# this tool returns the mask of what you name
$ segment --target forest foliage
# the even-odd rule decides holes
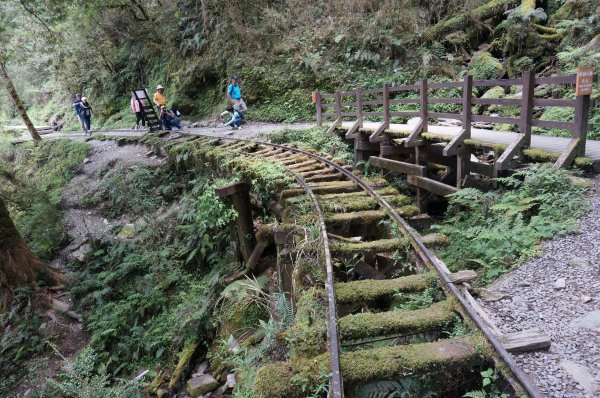
[[[7,48],[8,66],[36,122],[44,123],[63,112],[70,127],[76,126],[69,102],[74,92],[85,92],[95,106],[95,125],[130,127],[134,122],[128,106],[130,89],[137,86],[166,85],[170,104],[182,110],[186,117],[208,116],[224,105],[224,91],[228,75],[235,73],[240,76],[244,95],[251,109],[248,117],[276,121],[290,121],[313,119],[310,91],[380,86],[385,82],[394,84],[411,83],[422,77],[457,80],[467,71],[478,78],[515,77],[528,68],[546,75],[572,73],[576,66],[587,64],[600,69],[599,47],[600,9],[594,0],[564,0],[520,1],[510,0],[392,1],[259,0],[251,2],[235,1],[225,4],[215,0],[162,2],[158,0],[51,2],[40,0],[10,0],[2,5],[3,20],[13,28],[2,33]],[[14,119],[16,115],[8,100],[0,97],[0,113],[4,119]],[[591,121],[600,120],[600,114],[594,110]],[[593,132],[600,137],[599,126]]]

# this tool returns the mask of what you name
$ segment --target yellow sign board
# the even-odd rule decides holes
[[[578,67],[576,73],[576,96],[588,96],[592,94],[592,88],[593,84],[594,72],[593,67]]]

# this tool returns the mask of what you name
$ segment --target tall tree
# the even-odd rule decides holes
[[[34,287],[37,282],[42,281],[49,283],[55,283],[61,279],[59,275],[50,269],[36,257],[32,253],[19,233],[9,214],[8,209],[4,201],[0,197],[0,312],[6,310],[12,301],[14,291],[18,288],[30,286]]]
[[[19,97],[15,87],[9,75],[6,67],[6,63],[1,54],[0,55],[0,75],[5,82],[9,95],[12,99],[19,113],[33,140],[35,145],[39,144],[42,139],[32,123],[22,102]]]

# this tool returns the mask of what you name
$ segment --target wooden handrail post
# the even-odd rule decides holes
[[[582,95],[580,96],[576,96],[573,132],[573,140],[579,140],[577,152],[577,156],[585,156],[586,141],[587,137],[588,122],[590,103],[590,95]]]
[[[423,125],[422,132],[428,132],[428,88],[427,79],[423,79],[420,83],[420,93],[421,99],[420,104],[421,108],[420,112]]]
[[[338,121],[341,121],[341,95],[339,91],[336,91],[335,94],[335,108]]]
[[[321,95],[319,91],[315,91],[314,94],[314,98],[316,109],[316,122],[319,127],[322,126],[322,104]]]
[[[531,143],[531,132],[533,113],[533,106],[535,82],[535,74],[533,70],[523,72],[522,80],[522,98],[521,113],[520,132],[524,135],[523,146],[529,147]]]
[[[363,119],[362,98],[362,89],[357,87],[356,92],[356,106],[357,120],[359,128],[363,128]]]
[[[473,80],[473,76],[469,75],[465,75],[463,81],[463,121],[464,138],[471,138],[472,109],[472,94]]]
[[[390,113],[389,92],[389,86],[388,84],[384,84],[383,89],[383,115],[384,119],[383,121],[387,129],[388,127],[389,129],[390,117]]]

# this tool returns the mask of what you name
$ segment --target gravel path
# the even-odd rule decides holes
[[[524,264],[521,268],[497,281],[490,289],[508,294],[506,298],[493,302],[480,302],[500,329],[505,333],[538,328],[551,337],[552,345],[548,352],[525,353],[515,355],[516,362],[532,377],[543,392],[549,397],[576,398],[600,398],[600,192],[600,177],[596,177],[591,195],[592,211],[580,221],[581,233],[551,240],[544,245],[540,256]]]
[[[75,257],[84,255],[88,247],[82,247],[88,238],[99,238],[112,235],[111,230],[114,225],[126,222],[126,220],[107,220],[96,208],[87,208],[85,200],[90,193],[95,191],[101,182],[103,177],[111,173],[118,165],[123,164],[133,167],[140,166],[146,166],[155,167],[164,164],[164,160],[155,156],[146,156],[149,152],[147,147],[140,145],[130,145],[119,147],[115,141],[97,141],[93,140],[88,142],[92,147],[92,154],[82,164],[78,174],[70,181],[64,193],[61,205],[69,231],[71,243],[60,252],[59,256],[52,261],[51,265],[56,268],[61,269],[66,259],[70,256]]]

